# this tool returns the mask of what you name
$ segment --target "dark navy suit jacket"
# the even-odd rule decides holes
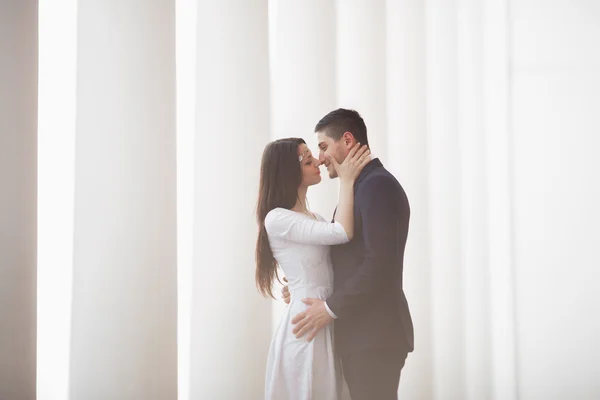
[[[414,349],[413,336],[413,326],[406,298],[403,289],[403,260],[409,225],[410,209],[407,197],[402,187],[393,175],[385,169],[379,159],[374,159],[365,166],[355,183],[354,214],[355,218],[354,237],[349,243],[331,247],[331,254],[334,271],[334,292],[327,300],[327,305],[337,317],[334,328],[337,351],[341,356],[371,349],[400,349],[410,352]]]

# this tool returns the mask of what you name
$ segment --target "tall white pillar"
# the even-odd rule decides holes
[[[271,139],[269,109],[268,9],[266,0],[235,0],[226,2],[199,0],[197,28],[197,94],[195,156],[195,189],[194,272],[192,313],[190,395],[192,399],[258,399],[264,396],[265,367],[271,335],[271,304],[258,293],[254,280],[255,270],[254,252],[258,229],[255,216],[261,155],[265,145]]]
[[[388,167],[405,189],[411,206],[411,218],[404,263],[404,285],[415,328],[415,352],[409,355],[402,373],[400,385],[400,398],[430,399],[433,395],[433,381],[431,291],[431,267],[429,237],[429,217],[428,158],[426,129],[427,115],[426,111],[425,4],[420,0],[388,0],[386,16],[387,44],[387,85]]]
[[[489,212],[488,217],[487,234],[489,241],[488,259],[490,271],[490,312],[492,399],[518,399],[517,360],[514,299],[515,288],[514,275],[513,202],[511,117],[509,109],[511,80],[510,76],[508,0],[483,0],[483,63],[485,132],[487,181],[486,193]]]
[[[427,46],[427,87],[429,171],[430,238],[431,242],[433,332],[434,382],[434,396],[439,399],[454,398],[465,398],[465,375],[464,368],[465,358],[463,297],[464,283],[461,265],[461,202],[460,152],[458,126],[457,43],[457,0],[428,0],[426,4]]]
[[[175,72],[175,2],[171,0],[102,2],[91,0],[80,0],[78,4],[78,78],[75,195],[74,258],[72,337],[70,379],[70,397],[74,399],[173,399],[177,397],[176,195]]]
[[[193,279],[194,182],[194,156],[196,77],[195,61],[196,57],[196,0],[176,0],[176,28],[177,100],[177,228],[178,264],[177,268],[178,320],[178,400],[192,400],[190,396],[191,331],[191,312],[193,288]]]
[[[366,124],[371,150],[385,164],[391,152],[387,145],[386,108],[386,19],[385,0],[338,0],[336,4],[337,44],[337,102],[340,107],[356,109],[364,119]]]
[[[305,2],[283,1],[275,3],[275,28],[272,36],[271,69],[271,115],[273,139],[285,137],[302,137],[312,151],[314,156],[318,157],[318,150],[314,128],[318,121],[336,107],[336,70],[335,65],[336,51],[335,14],[334,0],[310,0]],[[323,166],[321,183],[310,188],[307,195],[310,208],[326,218],[331,218],[337,202],[338,194],[338,182],[329,178]],[[273,305],[273,329],[277,326],[285,306],[282,301],[275,301]],[[276,297],[279,296],[281,285],[275,284]]]
[[[460,148],[461,194],[461,262],[463,274],[465,325],[464,335],[466,394],[465,399],[489,399],[491,395],[489,320],[490,311],[489,291],[490,287],[489,276],[487,229],[486,180],[486,156],[484,125],[483,69],[482,10],[481,0],[458,0],[458,32],[457,43],[459,96],[458,101],[458,120]]]
[[[37,153],[37,83],[38,61],[37,52],[38,14],[37,1],[9,0],[0,3],[0,52],[2,59],[0,66],[0,186],[2,193],[0,206],[0,399],[36,399],[36,293]]]
[[[272,54],[272,99],[271,103],[272,117],[272,129],[275,138],[295,136],[304,138],[314,155],[318,154],[314,128],[318,121],[336,107],[336,71],[335,67],[336,51],[335,11],[334,0],[310,0],[301,2],[280,1],[277,6],[276,26],[274,50]],[[322,183],[309,189],[309,202],[312,209],[320,213],[326,218],[330,218],[337,202],[337,182],[330,180],[324,172]]]
[[[76,86],[77,0],[39,0],[39,20],[38,163],[38,272],[37,307],[38,311],[37,326],[37,400],[63,400],[68,398],[69,386],[68,379],[69,375],[73,260],[74,179],[76,133]]]

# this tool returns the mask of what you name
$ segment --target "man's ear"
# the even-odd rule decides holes
[[[352,133],[348,131],[347,131],[342,135],[342,139],[344,144],[347,148],[351,148],[356,142],[356,141]]]

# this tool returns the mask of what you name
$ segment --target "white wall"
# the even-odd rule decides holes
[[[510,4],[512,76],[511,95],[513,149],[515,286],[518,390],[520,399],[591,399],[600,397],[600,317],[600,276],[597,250],[600,230],[600,187],[597,172],[600,168],[600,161],[597,156],[600,145],[600,53],[598,49],[600,34],[600,3],[594,0],[512,0]]]

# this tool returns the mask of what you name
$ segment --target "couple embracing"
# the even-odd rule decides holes
[[[413,326],[403,287],[403,259],[409,225],[410,209],[406,194],[397,180],[369,150],[366,126],[361,116],[354,110],[340,109],[328,113],[314,128],[320,154],[313,155],[303,140],[296,138],[281,139],[267,144],[262,157],[257,215],[259,230],[256,251],[256,283],[262,294],[272,297],[272,287],[279,266],[284,273],[288,284],[282,291],[287,307],[274,334],[268,356],[265,385],[265,398],[269,400],[381,400],[396,399],[401,372],[408,353],[413,350]],[[325,166],[330,178],[340,178],[340,189],[337,207],[331,221],[308,209],[306,199],[307,189],[321,181],[320,169]]]

